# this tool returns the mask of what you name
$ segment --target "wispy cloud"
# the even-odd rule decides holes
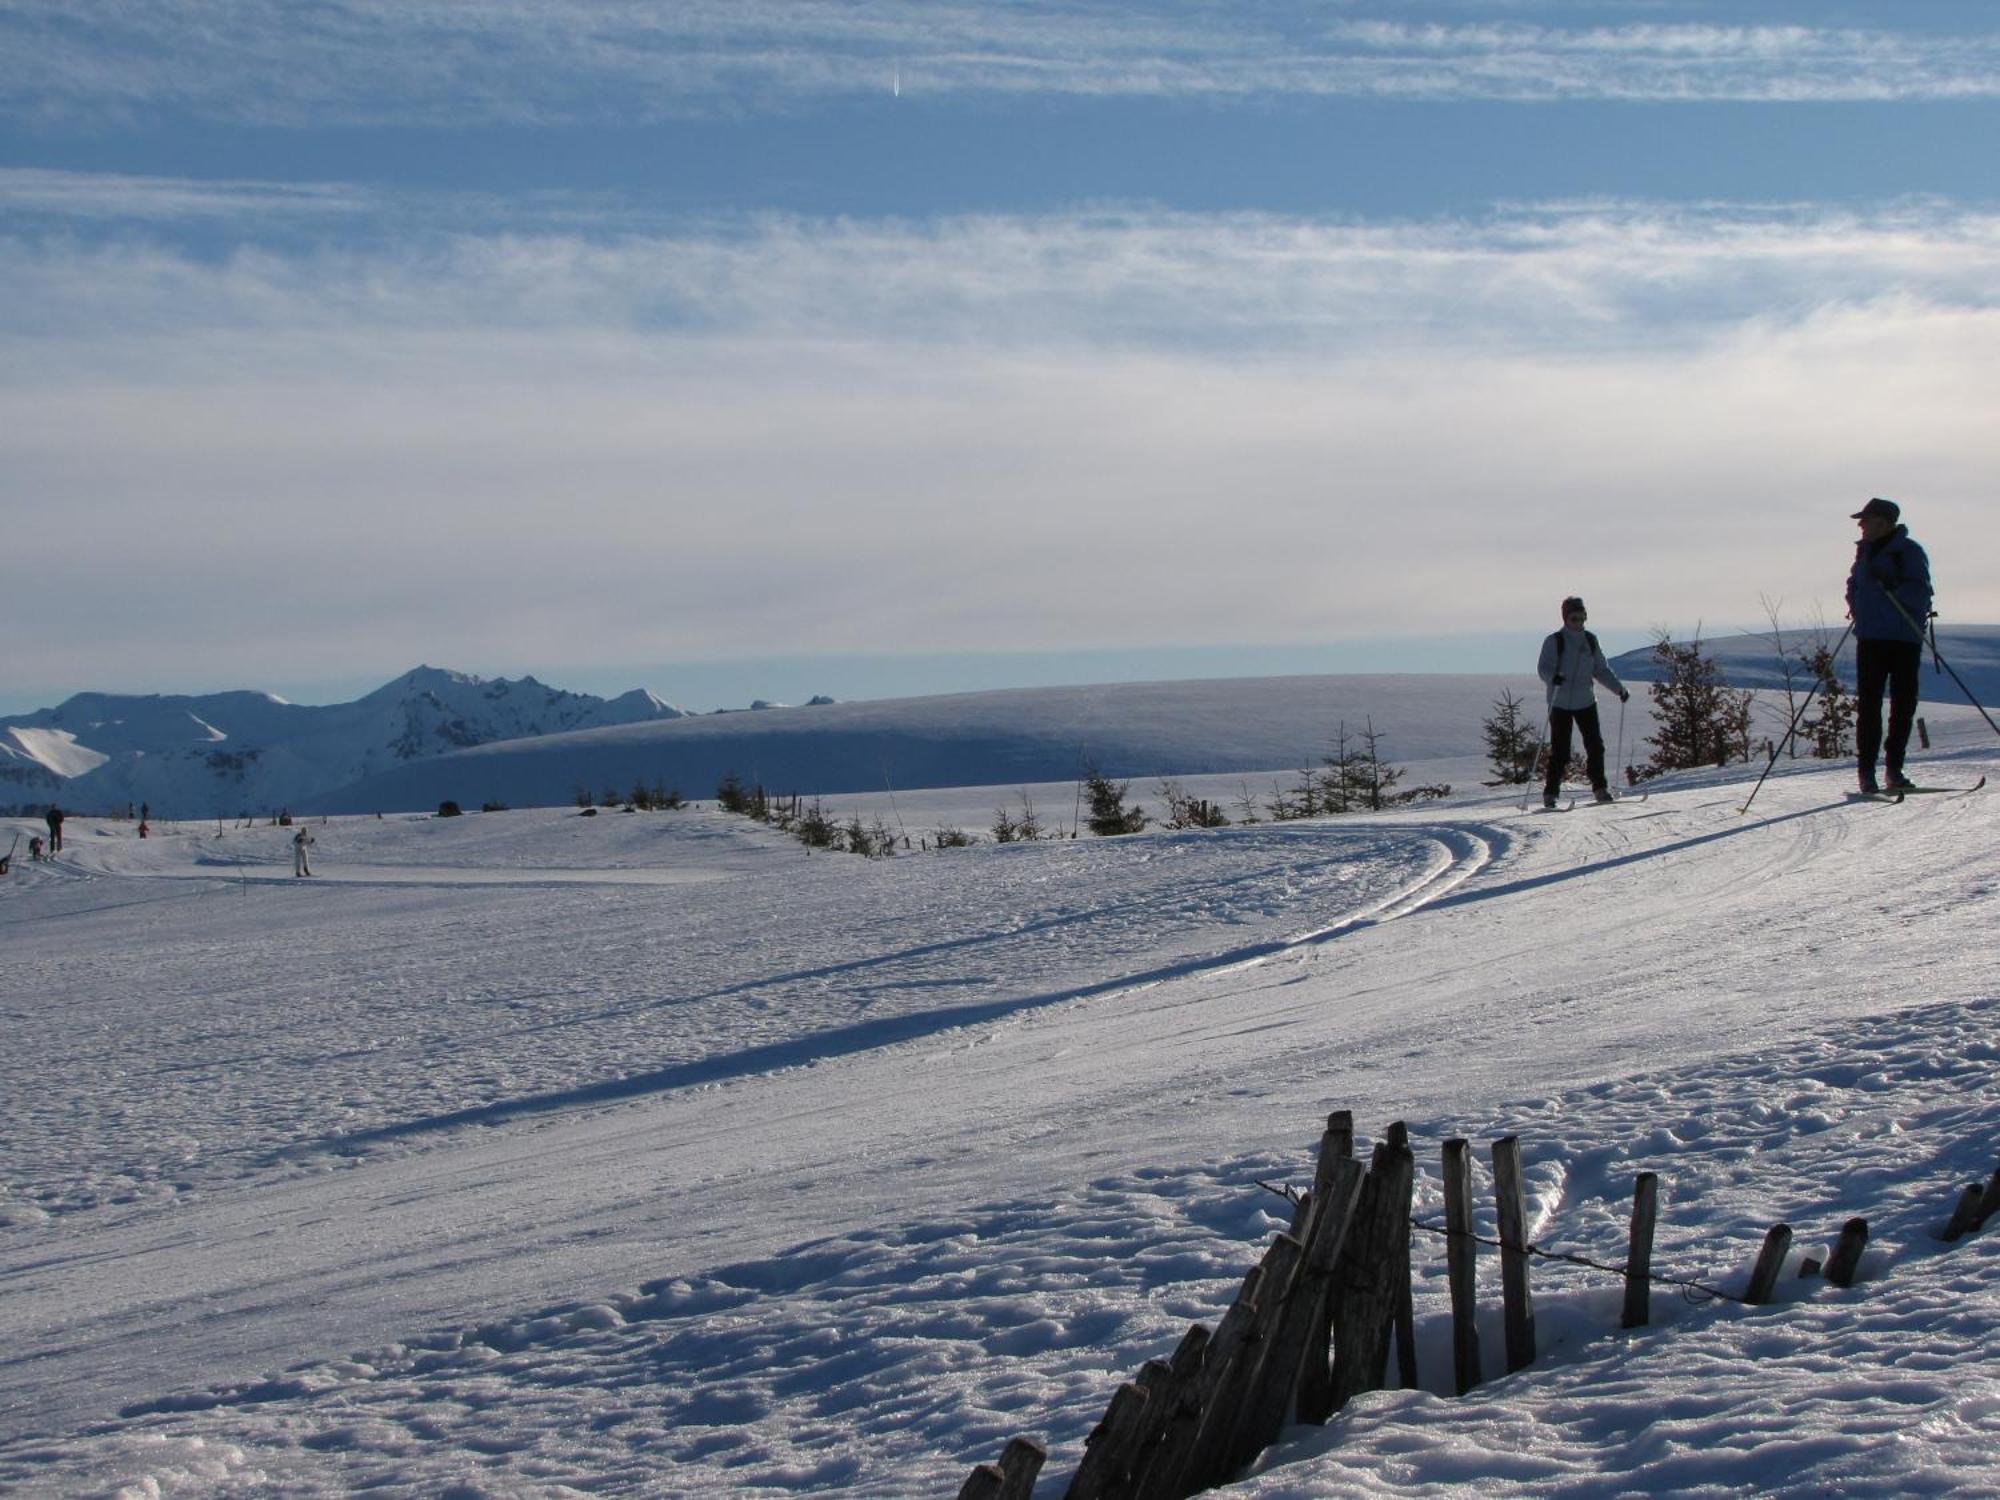
[[[204,219],[227,223],[239,232],[258,221],[356,216],[381,211],[383,199],[367,190],[338,184],[207,180],[0,166],[0,232],[37,221],[66,224],[118,219],[155,224]]]
[[[1994,98],[2000,91],[2000,31],[1975,22],[1956,35],[1882,28],[1764,25],[1661,19],[1606,25],[1563,24],[1557,19],[1412,23],[1384,5],[1345,5],[1330,14],[1277,1],[1226,8],[1168,0],[1111,6],[1044,0],[989,6],[914,0],[686,0],[668,7],[631,0],[471,0],[455,5],[377,5],[358,0],[53,0],[0,10],[0,111],[16,119],[77,122],[143,118],[164,112],[265,125],[623,122],[796,105],[830,96],[886,93],[895,77],[908,94],[1275,98],[1339,96],[1411,99],[1849,100]],[[1711,8],[1679,3],[1665,12],[1705,18]]]
[[[0,332],[51,337],[231,329],[605,329],[619,332],[854,340],[886,346],[1073,347],[1291,356],[1397,346],[1612,349],[1700,339],[1749,319],[1798,319],[1825,305],[1898,295],[1972,309],[2000,305],[2000,215],[1920,199],[1870,210],[1591,202],[1528,206],[1475,218],[1383,221],[1142,211],[874,220],[751,214],[650,227],[585,201],[571,219],[553,198],[537,219],[514,213],[475,233],[480,207],[422,196],[431,226],[421,233],[258,239],[273,215],[314,220],[340,212],[410,228],[420,211],[410,197],[330,188],[301,195],[248,182],[225,188],[0,172],[0,264],[19,295],[0,307]],[[148,211],[161,229],[193,211],[237,220],[228,252],[189,254],[142,228]],[[48,230],[23,204],[100,203],[129,230],[90,238]]]

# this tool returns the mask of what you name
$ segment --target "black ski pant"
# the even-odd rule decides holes
[[[1605,748],[1595,703],[1583,709],[1571,710],[1557,707],[1550,710],[1550,750],[1544,786],[1545,794],[1554,796],[1560,789],[1571,756],[1572,726],[1581,733],[1590,783],[1595,790],[1606,789]]]
[[[1873,780],[1879,750],[1884,753],[1888,778],[1901,776],[1918,703],[1922,647],[1918,642],[1887,640],[1860,640],[1857,644],[1856,734],[1858,766],[1864,778]],[[1886,685],[1890,704],[1885,745],[1882,706]]]

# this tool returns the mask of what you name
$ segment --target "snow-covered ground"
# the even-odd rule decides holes
[[[71,821],[64,856],[0,879],[7,1038],[0,1060],[0,1490],[34,1496],[945,1495],[1016,1432],[1050,1444],[1041,1494],[1059,1494],[1112,1390],[1197,1320],[1213,1321],[1288,1209],[1258,1182],[1304,1181],[1325,1111],[1352,1107],[1365,1136],[1403,1118],[1419,1151],[1419,1214],[1436,1214],[1442,1138],[1497,1136],[1523,1136],[1537,1241],[1553,1250],[1620,1259],[1634,1173],[1662,1176],[1658,1269],[1735,1289],[1773,1221],[1817,1255],[1854,1213],[1874,1230],[1861,1281],[1847,1291],[1789,1276],[1767,1309],[1656,1294],[1651,1329],[1620,1333],[1617,1279],[1564,1262],[1536,1267],[1542,1361],[1506,1377],[1488,1330],[1489,1384],[1450,1399],[1442,1250],[1417,1237],[1422,1390],[1364,1396],[1323,1429],[1294,1430],[1238,1488],[1245,1496],[1995,1493],[2000,1473],[2000,1226],[1950,1248],[1934,1238],[1962,1183],[1991,1173],[2000,1144],[1999,794],[1848,804],[1849,769],[1782,765],[1745,816],[1742,768],[1658,784],[1647,799],[1549,817],[1495,792],[1350,819],[860,858],[823,855],[715,811],[315,820],[314,879],[291,877],[289,829]],[[916,834],[947,820],[977,831],[1015,789],[856,801]],[[1962,736],[1917,770],[1955,785],[2000,772],[2000,753]],[[1042,814],[1068,820],[1067,788],[1032,788]],[[1497,1264],[1485,1259],[1482,1294],[1497,1314]]]

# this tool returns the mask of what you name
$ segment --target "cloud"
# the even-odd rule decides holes
[[[1659,21],[1587,25],[1524,20],[1411,23],[1356,4],[1318,14],[1277,3],[1228,8],[1168,1],[1114,7],[1050,0],[999,6],[924,0],[685,0],[671,7],[631,0],[472,0],[451,6],[382,6],[358,0],[50,0],[0,11],[0,114],[47,124],[133,121],[164,113],[263,125],[623,123],[798,106],[828,97],[886,94],[893,78],[910,95],[1226,98],[1343,97],[1412,99],[1847,100],[1992,98],[2000,89],[2000,38],[1989,27],[1948,35],[1907,29]]]
[[[2000,221],[1920,203],[1868,213],[1595,205],[1411,224],[1127,215],[889,223],[750,219],[657,235],[445,235],[415,247],[194,255],[156,238],[1,240],[0,447],[10,544],[21,557],[15,650],[60,682],[176,685],[194,660],[241,683],[337,676],[424,659],[507,671],[760,653],[1310,640],[1485,629],[1581,588],[1607,626],[1756,624],[1758,595],[1836,605],[1856,498],[1895,494],[1939,557],[1952,618],[2000,619],[2000,591],[1950,566],[1985,545],[2000,403]]]
[[[2000,216],[1923,200],[1861,211],[1795,205],[1678,207],[1600,202],[1529,206],[1472,219],[1381,221],[1143,211],[870,220],[759,214],[703,219],[660,232],[600,220],[587,233],[568,227],[310,238],[293,247],[243,234],[225,254],[187,252],[162,235],[124,234],[87,240],[28,229],[0,239],[0,272],[23,294],[0,308],[0,332],[59,340],[78,358],[125,338],[257,328],[284,336],[359,329],[602,330],[662,335],[778,336],[921,346],[1159,348],[1287,357],[1396,346],[1613,348],[1699,338],[1752,317],[1799,317],[1822,305],[1904,293],[1948,305],[1993,306]],[[246,221],[261,218],[279,196],[245,183],[233,189]],[[42,198],[91,198],[88,184],[65,190],[45,172],[26,186]],[[0,171],[0,226],[20,175]],[[157,196],[178,205],[183,185],[164,183]],[[374,194],[376,212],[397,216],[396,200]],[[334,188],[313,203],[350,200]]]
[[[0,167],[0,224],[68,223],[123,219],[159,224],[193,220],[225,221],[240,231],[260,221],[358,215],[380,209],[381,201],[367,190],[340,184],[182,179],[111,173],[91,173],[27,167]]]

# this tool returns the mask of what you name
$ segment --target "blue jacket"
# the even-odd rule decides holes
[[[1907,527],[1899,525],[1882,540],[1858,542],[1856,557],[1847,585],[1846,600],[1857,640],[1879,640],[1921,643],[1934,598],[1928,560],[1923,548],[1909,537]],[[1915,631],[1890,600],[1890,592],[1919,628]]]

